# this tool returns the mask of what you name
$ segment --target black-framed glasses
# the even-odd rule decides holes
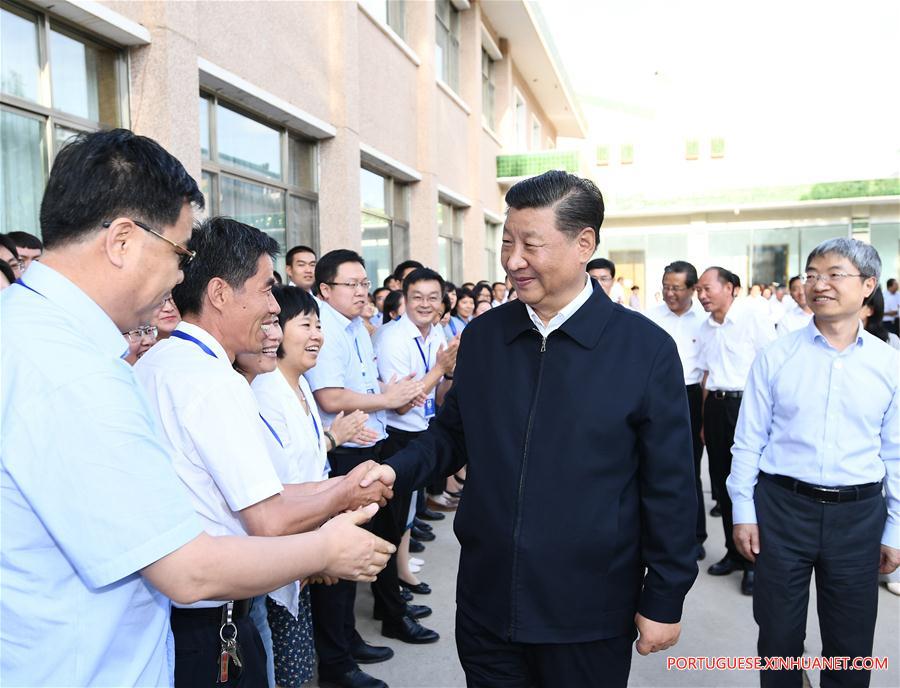
[[[163,240],[172,246],[181,259],[181,267],[185,266],[191,262],[196,256],[196,251],[190,250],[185,246],[168,238],[157,230],[144,223],[132,218],[131,220],[135,225],[159,238]],[[101,226],[107,229],[113,224],[109,221],[104,221]]]
[[[372,285],[371,281],[367,280],[361,281],[337,282],[327,282],[325,283],[331,286],[344,286],[349,288],[354,291],[355,291],[361,287],[365,289],[368,292]]]

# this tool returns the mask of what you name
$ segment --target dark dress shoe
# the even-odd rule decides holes
[[[709,515],[713,517],[721,517],[722,513],[721,508],[718,502],[709,510]]]
[[[425,605],[405,604],[405,606],[405,611],[404,615],[412,619],[417,619],[424,618],[432,614],[432,609]],[[384,621],[385,619],[382,611],[377,609],[373,611],[373,619],[380,621]]]
[[[411,530],[411,537],[421,542],[429,542],[435,540],[436,537],[434,533],[422,530],[414,526]]]
[[[696,557],[698,561],[704,560],[706,557],[706,551],[703,545],[701,543],[698,547],[697,557]]]
[[[409,549],[410,553],[420,553],[425,551],[425,546],[417,539],[410,537]]]
[[[390,660],[394,655],[394,651],[389,647],[371,645],[365,642],[361,642],[351,646],[351,657],[359,664],[372,664]]]
[[[320,688],[388,688],[388,684],[362,671],[358,668],[356,668],[339,676],[331,677],[324,676],[320,673],[319,680]]]
[[[417,517],[424,520],[431,521],[437,521],[445,519],[445,514],[440,512],[429,509],[426,507],[417,513]]]
[[[755,572],[748,569],[744,571],[741,583],[741,591],[743,595],[749,596],[753,595],[755,576]]]
[[[433,528],[432,526],[421,519],[417,517],[413,521],[413,527],[426,532],[432,532]]]
[[[415,585],[411,584],[400,579],[400,586],[407,591],[421,595],[426,595],[431,593],[432,591],[430,587],[427,583],[421,582]]]
[[[408,590],[401,587],[400,592],[400,596],[405,602],[409,602],[413,600],[413,593]]]
[[[715,576],[722,576],[727,575],[735,571],[742,569],[742,566],[727,556],[718,562],[712,565],[708,569],[708,574]]]
[[[440,638],[439,634],[434,631],[423,626],[413,619],[408,616],[404,616],[399,622],[389,622],[385,621],[382,625],[382,634],[386,637],[396,639],[406,643],[415,644],[426,644],[435,642]]]

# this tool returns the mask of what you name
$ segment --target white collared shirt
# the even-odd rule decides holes
[[[686,386],[700,383],[703,376],[703,369],[700,363],[700,352],[699,333],[707,316],[704,310],[697,300],[692,300],[691,307],[681,315],[677,315],[664,303],[657,305],[646,313],[647,317],[664,329],[675,341],[683,367]]]
[[[421,380],[435,365],[438,350],[446,342],[442,329],[439,325],[432,325],[428,336],[424,337],[407,315],[403,315],[395,324],[385,330],[384,334],[378,339],[376,352],[379,372],[382,380],[390,380],[395,374],[399,380],[413,373],[416,380]],[[387,425],[401,430],[415,432],[427,430],[429,420],[425,415],[425,408],[416,406],[404,414],[398,414],[392,410],[386,410]],[[435,398],[436,388],[428,394],[431,399]]]
[[[569,319],[590,297],[593,291],[593,287],[590,278],[585,274],[586,283],[583,289],[570,303],[563,308],[545,325],[530,305],[526,304],[526,309],[528,314],[541,336],[545,339],[553,332]]]
[[[237,512],[281,492],[282,487],[271,461],[265,433],[269,432],[261,417],[253,394],[245,379],[234,370],[227,354],[215,338],[198,326],[182,321],[175,329],[201,341],[215,356],[210,355],[195,343],[173,336],[154,345],[138,362],[134,369],[136,377],[145,389],[165,442],[169,445],[175,470],[188,489],[205,531],[211,535],[247,535]],[[190,607],[217,606],[223,602],[203,601]]]
[[[316,366],[309,370],[305,376],[313,392],[325,388],[344,388],[360,394],[377,394],[381,392],[372,340],[359,317],[349,320],[326,302],[320,301],[320,318],[324,340]],[[378,440],[386,438],[384,410],[369,411],[366,426],[378,435]],[[322,411],[322,420],[330,426],[336,415]],[[386,322],[377,332],[383,332],[390,326]],[[357,447],[361,445],[347,442],[344,447]]]
[[[790,309],[786,310],[784,314],[777,324],[776,329],[778,336],[784,336],[792,332],[805,328],[813,317],[813,314],[805,312],[800,306],[794,303]]]
[[[700,348],[700,366],[709,373],[705,389],[721,391],[742,391],[746,383],[752,363],[758,353],[775,339],[775,329],[766,316],[758,312],[757,307],[735,300],[729,309],[722,324],[717,323],[711,314],[704,322],[699,332]]]

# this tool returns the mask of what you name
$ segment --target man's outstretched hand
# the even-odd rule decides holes
[[[662,623],[650,620],[638,613],[635,617],[635,621],[639,634],[636,644],[636,648],[640,655],[644,655],[668,649],[677,643],[680,635],[680,623]]]
[[[396,474],[391,466],[385,464],[373,465],[359,483],[360,488],[365,488],[377,481],[379,481],[386,486],[392,488],[396,479]]]

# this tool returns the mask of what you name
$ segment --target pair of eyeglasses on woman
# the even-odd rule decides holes
[[[161,233],[153,228],[137,220],[130,219],[135,225],[161,239],[171,245],[180,258],[180,265],[182,268],[191,262],[196,256],[196,251],[190,250],[185,246],[166,237]],[[107,229],[113,224],[109,221],[105,221],[100,226]]]
[[[122,333],[125,338],[130,342],[135,343],[146,337],[156,338],[158,334],[158,327],[147,325]]]

